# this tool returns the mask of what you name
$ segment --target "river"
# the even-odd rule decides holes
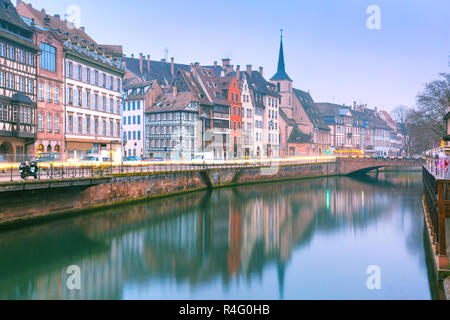
[[[2,231],[0,235],[0,299],[436,299],[442,297],[440,286],[434,279],[432,266],[424,235],[424,225],[421,205],[422,189],[420,172],[385,172],[378,175],[356,178],[340,177],[311,179],[286,182],[251,185],[200,192],[88,213],[32,226]],[[367,282],[380,284],[374,289]]]

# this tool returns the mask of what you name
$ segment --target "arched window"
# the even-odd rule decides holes
[[[52,148],[50,144],[47,146],[47,152],[51,152],[52,150]]]
[[[280,92],[280,83],[277,83],[277,91]]]
[[[44,150],[44,146],[41,144],[39,145],[37,150],[39,151],[37,152],[43,152]]]
[[[60,147],[61,146],[57,145],[54,147],[54,151],[58,153],[60,152]]]

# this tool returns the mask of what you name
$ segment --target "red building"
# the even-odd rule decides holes
[[[63,73],[63,61],[64,55],[62,42],[58,39],[53,30],[49,29],[44,20],[44,27],[28,18],[24,18],[29,24],[34,32],[34,42],[41,52],[37,59],[37,138],[34,144],[34,154],[43,153],[56,153],[60,154],[60,159],[64,161],[64,129],[63,124],[64,120],[63,95],[64,90]]]
[[[241,94],[238,83],[234,75],[229,75],[231,76],[224,77],[224,84],[225,92],[227,99],[231,106],[230,115],[230,126],[231,146],[231,150],[233,158],[237,159],[242,158],[243,153],[241,148],[242,142],[242,118],[243,114],[241,98]]]

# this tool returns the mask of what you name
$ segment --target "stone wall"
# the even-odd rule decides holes
[[[163,196],[212,188],[242,184],[324,176],[336,174],[336,163],[325,163],[323,164],[291,165],[260,168],[232,168],[182,172],[149,174],[126,174],[102,179],[91,185],[58,187],[50,187],[42,189],[0,192],[0,226],[4,226],[26,222],[41,218],[55,217],[55,215],[75,213],[107,206],[123,204],[132,201],[138,201]],[[32,184],[40,183],[47,187],[48,182],[37,182]]]

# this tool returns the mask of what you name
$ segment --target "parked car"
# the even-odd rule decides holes
[[[92,155],[87,155],[82,158],[81,161],[82,162],[95,162],[99,163],[103,162],[105,158],[100,156],[101,155],[94,155],[90,154]]]
[[[58,153],[39,153],[36,159],[36,163],[55,162],[60,161],[60,154]]]

